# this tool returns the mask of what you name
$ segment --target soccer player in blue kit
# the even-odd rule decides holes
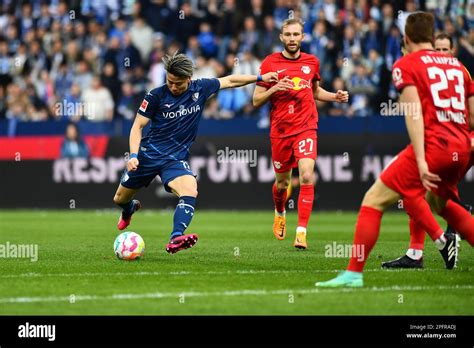
[[[159,175],[167,191],[176,194],[179,198],[174,215],[173,226],[169,242],[166,247],[167,252],[171,254],[192,247],[198,240],[198,234],[183,234],[190,224],[194,213],[197,194],[197,181],[187,161],[190,149],[196,137],[199,122],[207,99],[221,89],[238,87],[259,81],[276,82],[278,74],[272,72],[262,75],[231,75],[219,78],[191,80],[193,72],[193,61],[183,54],[175,54],[163,58],[166,72],[166,84],[150,91],[145,97],[138,111],[130,133],[130,155],[127,166],[113,200],[122,210],[118,225],[119,230],[125,229],[130,223],[133,213],[141,208],[140,202],[133,198],[139,189],[150,184],[155,177]],[[142,130],[151,120],[151,126],[147,134],[142,137]]]

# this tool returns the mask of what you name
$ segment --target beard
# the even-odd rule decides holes
[[[294,54],[300,50],[302,44],[298,43],[293,44],[296,46],[292,47],[291,47],[287,44],[284,45],[286,51],[291,54]]]

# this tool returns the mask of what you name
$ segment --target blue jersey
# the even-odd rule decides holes
[[[140,115],[151,119],[151,126],[147,134],[142,138],[139,151],[141,156],[153,160],[171,160],[186,161],[189,156],[189,151],[196,137],[197,132],[200,119],[206,102],[209,97],[220,89],[220,82],[216,79],[199,79],[191,81],[188,89],[179,96],[175,96],[171,93],[166,84],[150,91],[145,97],[138,111]]]

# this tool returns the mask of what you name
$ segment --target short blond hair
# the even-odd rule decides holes
[[[285,27],[289,25],[295,24],[299,24],[301,27],[302,33],[304,29],[304,22],[300,19],[296,18],[292,18],[290,19],[286,19],[282,24],[280,29],[280,33],[283,33],[284,26]]]

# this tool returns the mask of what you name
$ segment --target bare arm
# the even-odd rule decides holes
[[[220,89],[232,88],[244,86],[248,84],[257,82],[258,75],[250,75],[232,74],[234,75],[229,75],[218,79],[220,83]],[[276,73],[270,72],[261,76],[264,82],[276,82],[278,78]]]
[[[469,114],[468,112],[469,118],[469,123],[471,131],[474,131],[474,96],[470,96],[468,99],[468,104]]]
[[[349,96],[348,92],[346,91],[339,90],[335,93],[334,93],[327,91],[319,85],[319,81],[318,81],[313,84],[313,94],[315,99],[319,101],[328,102],[337,102],[339,103],[348,102]]]
[[[266,103],[270,98],[273,94],[279,91],[284,91],[293,88],[293,82],[289,77],[285,77],[272,87],[268,89],[264,87],[260,86],[256,86],[254,92],[252,101],[254,107],[259,107]]]
[[[420,178],[425,188],[429,191],[438,186],[433,182],[441,180],[438,175],[429,172],[428,165],[426,161],[425,152],[424,123],[421,104],[417,90],[415,86],[406,86],[403,90],[400,96],[400,102],[405,110],[409,110],[409,113],[405,115],[405,119],[408,132],[412,146],[413,146],[417,163],[420,174]]]
[[[136,114],[136,117],[131,129],[129,138],[130,154],[138,154],[140,142],[142,137],[142,131],[145,126],[149,123],[150,119],[143,116],[139,114]],[[133,171],[137,169],[139,162],[137,158],[130,158],[127,164],[127,171]]]

